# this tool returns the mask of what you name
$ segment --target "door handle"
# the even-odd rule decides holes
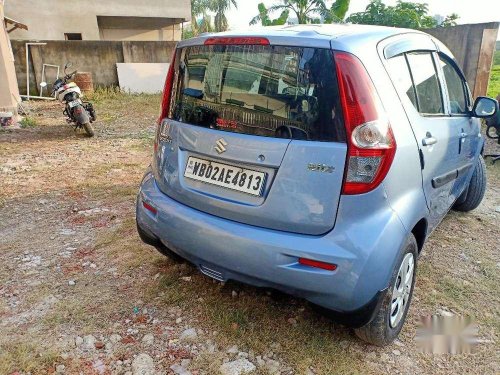
[[[433,145],[437,143],[437,139],[434,137],[432,135],[429,131],[428,133],[427,131],[426,136],[423,140],[422,138],[422,145],[424,146],[428,146]]]

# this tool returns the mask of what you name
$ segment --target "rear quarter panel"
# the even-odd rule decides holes
[[[397,215],[408,232],[410,232],[419,220],[428,216],[428,210],[422,186],[422,177],[418,144],[398,95],[384,64],[385,59],[383,53],[384,48],[390,38],[383,39],[378,35],[371,38],[365,38],[361,41],[355,37],[342,39],[342,43],[332,40],[332,49],[347,51],[357,56],[364,65],[374,84],[382,103],[396,140],[397,148],[393,163],[383,183],[383,187],[388,198],[389,205]]]

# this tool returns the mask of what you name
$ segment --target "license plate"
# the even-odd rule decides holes
[[[189,157],[184,176],[188,178],[238,191],[257,196],[261,196],[266,177],[266,173],[211,161],[201,159],[194,157]]]
[[[69,107],[72,108],[81,104],[81,102],[78,98],[77,100],[72,101],[68,103]]]

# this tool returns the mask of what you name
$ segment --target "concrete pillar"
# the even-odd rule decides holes
[[[4,0],[0,0],[0,112],[13,112],[15,121],[18,116],[17,112],[18,104],[21,100],[19,94],[18,86],[15,72],[14,59],[4,20]]]

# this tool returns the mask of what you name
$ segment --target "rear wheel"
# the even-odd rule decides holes
[[[156,250],[165,256],[171,259],[177,263],[185,263],[184,259],[169,249],[157,238],[155,238],[144,230],[143,230],[139,224],[136,219],[136,224],[138,233],[140,237],[143,242],[156,248]]]
[[[467,212],[473,210],[478,207],[482,200],[484,196],[486,188],[487,181],[486,174],[486,168],[485,163],[483,157],[479,154],[471,180],[467,188],[462,195],[453,206],[453,210]]]
[[[155,246],[158,252],[167,257],[176,263],[184,263],[185,261],[184,259],[172,251],[164,245],[161,243]]]
[[[86,123],[82,125],[86,133],[89,137],[93,137],[94,135],[94,130],[91,124],[90,123]]]
[[[89,115],[87,111],[83,105],[76,105],[72,110],[72,112],[73,118],[78,125],[83,127],[87,135],[87,136],[91,137],[94,136],[94,131],[92,126],[90,122],[91,121]]]
[[[418,251],[417,243],[413,234],[410,234],[407,239],[400,253],[393,272],[390,286],[387,290],[383,299],[382,305],[371,322],[355,330],[356,335],[362,340],[374,345],[380,346],[384,346],[389,344],[396,339],[404,324],[412,296],[414,287],[416,270],[416,263]]]

